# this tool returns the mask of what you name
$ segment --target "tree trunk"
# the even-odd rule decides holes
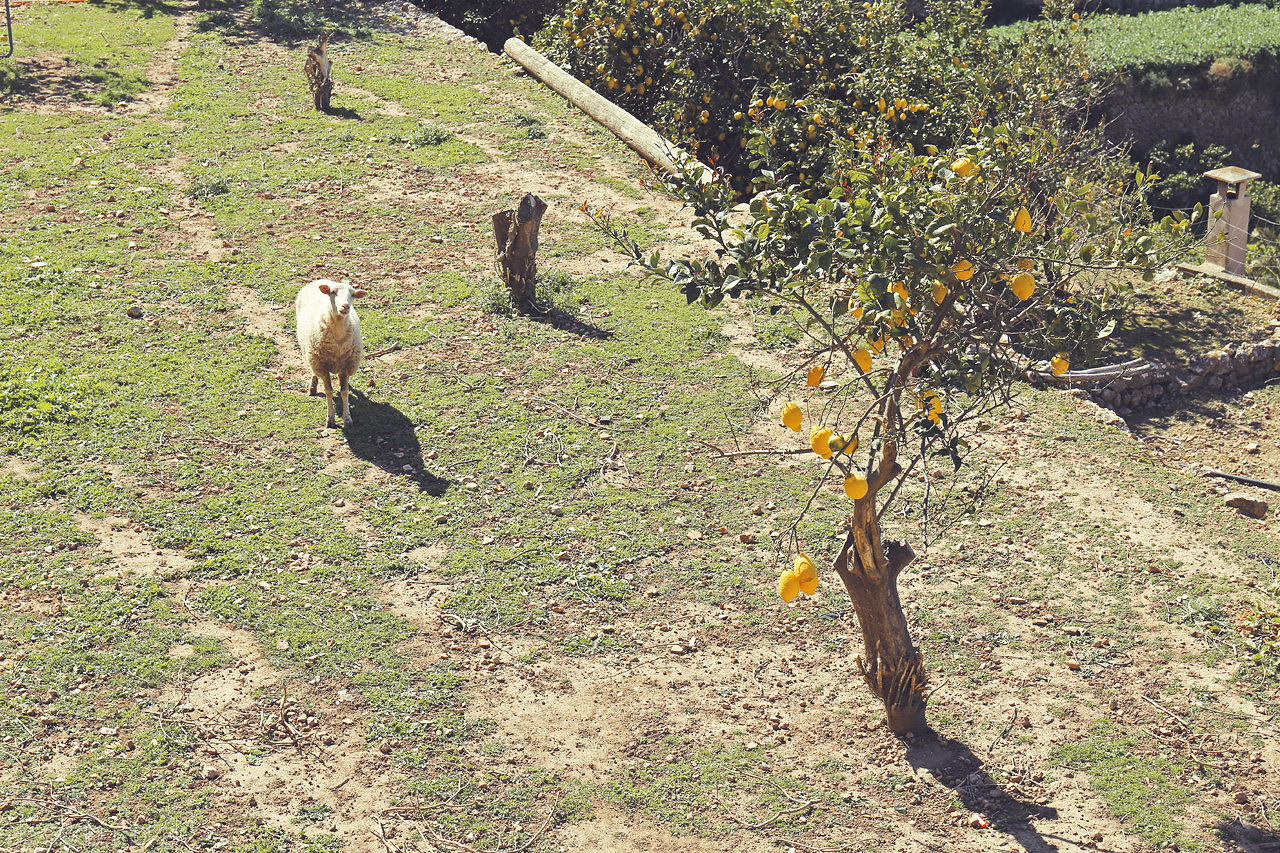
[[[914,552],[906,542],[890,542],[882,546],[872,495],[855,503],[851,529],[834,566],[845,587],[857,615],[864,639],[864,655],[857,659],[859,668],[872,691],[884,704],[889,729],[898,735],[926,731],[927,675],[919,652],[913,643],[899,597],[896,583],[898,575],[914,558]]]
[[[492,218],[496,247],[496,259],[501,277],[510,291],[512,303],[517,306],[533,301],[535,297],[536,259],[540,221],[547,208],[546,203],[530,192],[522,200],[517,210],[507,210],[494,214]]]

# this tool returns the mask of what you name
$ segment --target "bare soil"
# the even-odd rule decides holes
[[[727,835],[698,837],[599,797],[589,819],[547,827],[542,841],[555,849],[629,851],[918,850],[1139,851],[1150,849],[1130,824],[1115,816],[1087,776],[1063,770],[1050,758],[1056,746],[1084,741],[1098,721],[1154,733],[1165,757],[1198,757],[1218,767],[1223,781],[1187,807],[1184,822],[1201,843],[1243,850],[1274,850],[1280,841],[1271,822],[1280,810],[1280,752],[1272,688],[1264,700],[1237,688],[1231,656],[1206,658],[1206,640],[1158,615],[1161,600],[1187,576],[1241,582],[1241,567],[1208,527],[1192,537],[1165,506],[1120,485],[1135,479],[1131,465],[1078,440],[1057,441],[1051,412],[994,423],[988,449],[1008,461],[1008,483],[1026,488],[1024,505],[987,508],[903,576],[903,598],[939,615],[970,655],[968,668],[991,676],[979,690],[959,675],[937,677],[933,706],[943,718],[937,739],[902,741],[886,732],[853,660],[859,633],[833,585],[792,606],[835,615],[822,630],[751,612],[673,599],[659,624],[648,609],[608,625],[609,632],[644,638],[642,654],[604,652],[570,659],[543,647],[535,664],[516,664],[539,644],[517,631],[497,636],[463,630],[443,609],[451,582],[430,572],[441,553],[416,553],[425,571],[414,579],[387,582],[380,593],[388,609],[416,627],[404,649],[424,665],[446,657],[463,664],[468,682],[466,716],[495,721],[497,736],[512,747],[499,756],[472,751],[467,760],[498,774],[536,767],[597,784],[668,763],[661,738],[678,734],[694,744],[770,744],[772,767],[845,803],[833,824],[818,820],[812,808],[772,814],[726,798],[719,810],[747,829]],[[345,850],[375,853],[433,849],[470,851],[464,840],[436,841],[415,815],[390,807],[403,782],[390,759],[398,744],[365,742],[366,709],[358,693],[322,682],[300,688],[266,661],[254,633],[203,619],[191,631],[225,642],[235,660],[228,666],[167,687],[153,698],[197,737],[201,778],[173,782],[206,786],[228,818],[250,814],[266,825],[297,831],[291,819],[306,804],[328,805],[321,829],[342,838]],[[1181,567],[1149,584],[1144,575],[1122,585],[1134,606],[1130,630],[1144,639],[1086,675],[1035,643],[994,644],[949,593],[981,584],[1008,614],[1016,634],[1049,642],[1070,627],[1052,606],[1033,606],[1000,582],[996,559],[1037,552],[1012,535],[994,548],[990,570],[959,559],[973,530],[989,517],[1058,513],[1059,503],[1112,524],[1144,556],[1120,561],[1068,515],[1059,530],[1067,549],[1098,549],[1097,570],[1080,582],[1110,588],[1120,573],[1173,553]],[[1111,439],[1166,468],[1171,483],[1195,462],[1280,481],[1280,398],[1258,389],[1234,398],[1204,396],[1143,416]],[[592,171],[522,168],[506,162],[462,176],[432,176],[419,183],[388,173],[366,191],[437,211],[470,210],[478,200],[536,188],[615,206],[619,217],[642,204],[600,183]],[[153,544],[128,518],[76,520],[120,572],[167,579],[187,558]],[[261,303],[244,287],[227,292],[250,331],[278,341],[290,382],[305,378],[279,308]],[[172,214],[189,242],[174,249],[214,262],[230,251],[195,204],[175,193]],[[750,317],[727,313],[719,319],[743,361],[763,369],[786,369],[788,358],[757,346]],[[1238,728],[1200,739],[1203,727],[1184,723],[1195,690],[1211,691]],[[178,42],[157,57],[152,90],[132,111],[161,110],[193,6],[183,6]],[[454,263],[484,268],[492,259],[475,249],[449,250],[410,262],[398,272],[399,283]],[[376,275],[376,260],[331,257],[320,262],[326,272]],[[676,230],[687,222],[678,206],[656,194],[641,202]],[[581,605],[544,601],[557,624],[591,620]],[[1236,519],[1208,480],[1194,487],[1222,518]],[[332,470],[361,464],[342,443],[330,442]],[[763,448],[787,440],[780,426],[762,424],[754,438]],[[457,38],[434,19],[417,18],[425,40]],[[74,758],[28,770],[54,785]],[[604,249],[575,263],[581,272],[618,260]],[[375,378],[396,370],[400,355],[391,354],[370,364]],[[187,581],[164,580],[179,602],[198,591]],[[482,148],[492,145],[479,125],[457,133]],[[586,219],[565,203],[552,218],[581,225]],[[833,760],[850,769],[841,781],[822,773],[820,766]],[[799,818],[810,820],[814,832],[773,833]],[[30,464],[10,458],[4,470],[30,478]],[[604,162],[598,172],[630,181],[635,175]],[[82,109],[51,96],[38,109]],[[1275,541],[1271,518],[1249,523]],[[823,642],[834,634],[848,638],[835,654]],[[735,523],[762,530],[769,522],[744,516]],[[32,67],[55,79],[60,71],[38,59]],[[5,603],[54,611],[56,602]],[[160,164],[157,175],[180,172],[180,164]],[[283,722],[262,739],[266,718]],[[1116,622],[1099,609],[1097,628]],[[764,565],[758,583],[774,583]],[[916,625],[921,637],[939,626]],[[305,234],[306,223],[281,230]],[[551,132],[576,133],[569,123]]]

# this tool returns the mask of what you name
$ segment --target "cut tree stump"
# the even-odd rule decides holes
[[[547,209],[547,204],[534,194],[530,193],[525,195],[517,209],[510,209],[496,213],[492,217],[496,247],[496,260],[501,278],[508,288],[514,305],[530,304],[535,299],[536,255],[538,244],[538,235],[541,219]]]

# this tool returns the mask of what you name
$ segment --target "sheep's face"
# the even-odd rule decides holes
[[[319,285],[320,291],[328,295],[331,303],[331,309],[334,313],[345,315],[351,311],[353,299],[367,295],[365,290],[355,288],[348,284],[342,284],[335,286],[323,283]]]

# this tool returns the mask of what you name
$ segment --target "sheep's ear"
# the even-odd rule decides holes
[[[367,295],[367,291],[363,289],[355,289],[352,295],[356,298],[363,297]]]
[[[321,283],[317,286],[321,292],[325,294],[331,294],[332,290],[328,283]]]

